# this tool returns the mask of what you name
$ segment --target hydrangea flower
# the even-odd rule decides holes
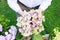
[[[19,33],[20,31],[23,36],[29,36],[33,34],[37,34],[44,30],[44,27],[42,23],[44,18],[43,17],[44,15],[38,10],[32,10],[29,12],[25,12],[27,11],[23,12],[26,14],[22,14],[25,16],[21,17],[18,17],[17,20],[17,25],[19,28]]]
[[[4,36],[0,35],[0,40],[14,40],[17,33],[17,30],[15,26],[10,26],[10,28],[8,32],[7,33],[6,31]]]
[[[0,32],[2,32],[3,28],[2,30],[2,25],[0,23]]]
[[[13,35],[16,35],[17,31],[16,27],[14,26],[9,26],[12,28],[9,29],[9,33]]]
[[[7,40],[11,40],[12,36],[13,35],[9,34],[5,36],[5,39]]]
[[[5,36],[0,35],[0,40],[6,40],[5,37]]]
[[[12,39],[15,39],[16,33],[17,35],[17,30],[15,26],[10,26],[11,28],[10,27],[9,32],[12,36],[11,40]]]

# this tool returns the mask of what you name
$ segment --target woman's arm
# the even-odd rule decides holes
[[[41,11],[45,11],[51,4],[51,1],[53,0],[43,0],[43,1],[40,6],[39,8]]]
[[[20,15],[22,12],[22,11],[17,2],[17,0],[7,0],[7,2],[10,8],[19,13]]]

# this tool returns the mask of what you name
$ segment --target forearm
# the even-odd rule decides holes
[[[20,12],[22,12],[22,10],[19,6],[17,2],[17,0],[7,0],[7,2],[10,8],[19,13]]]
[[[53,0],[43,0],[43,1],[40,6],[39,9],[43,11],[44,11],[51,5],[51,1]]]

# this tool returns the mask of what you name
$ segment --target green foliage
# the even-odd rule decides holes
[[[1,24],[6,27],[7,26],[8,26],[10,22],[11,21],[4,16],[5,15],[0,15],[0,24]]]
[[[4,35],[4,32],[8,31],[9,27],[9,26],[14,25],[16,25],[16,12],[15,12],[11,9],[9,7],[7,3],[7,0],[0,0],[0,24],[4,25],[3,26],[3,30],[4,31],[0,32],[0,35]],[[16,36],[16,40],[20,40],[21,36],[22,37],[20,33],[19,32]]]
[[[22,33],[18,33],[16,36],[16,39],[14,40],[21,40],[22,37],[24,37],[20,34]]]
[[[33,35],[32,40],[42,40],[42,36],[39,34],[37,35]]]
[[[46,33],[50,34],[51,40],[52,40],[52,37],[54,37],[54,30],[53,32],[54,28],[58,27],[60,31],[60,0],[52,0],[52,5],[46,10],[44,14],[45,16],[45,20],[46,20],[44,24]]]
[[[3,30],[2,34],[5,34],[3,33],[9,29],[9,26],[14,25],[16,25],[16,12],[15,12],[9,8],[8,3],[7,5],[7,0],[0,0],[0,24],[4,25],[3,26]]]

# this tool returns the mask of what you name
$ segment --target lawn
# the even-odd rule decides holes
[[[45,27],[45,32],[42,33],[47,33],[51,35],[50,38],[51,36],[51,40],[52,40],[52,36],[54,36],[54,34],[53,29],[57,27],[59,28],[59,32],[60,30],[60,0],[53,0],[51,6],[49,6],[49,8],[44,12],[45,18],[46,21],[43,23]],[[0,0],[0,25],[1,23],[4,27],[4,31],[1,33],[0,34],[4,34],[4,32],[8,30],[9,27],[8,26],[12,25],[16,25],[16,12],[9,8],[9,7],[6,0]],[[22,36],[18,36],[21,34],[19,32],[17,36],[16,35],[16,40],[17,40]]]
[[[54,35],[53,29],[57,27],[59,28],[59,32],[60,30],[60,2],[59,4],[60,0],[53,0],[52,3],[52,4],[45,12],[45,14],[46,20],[44,24],[45,26],[46,32],[50,34],[51,35],[53,35],[51,37]],[[51,40],[52,40],[53,39],[51,39]]]
[[[10,9],[8,5],[6,0],[0,0],[0,25],[1,23],[4,27],[4,31],[6,31],[9,27],[7,26],[11,25],[15,25],[16,23],[16,13],[12,10]]]

